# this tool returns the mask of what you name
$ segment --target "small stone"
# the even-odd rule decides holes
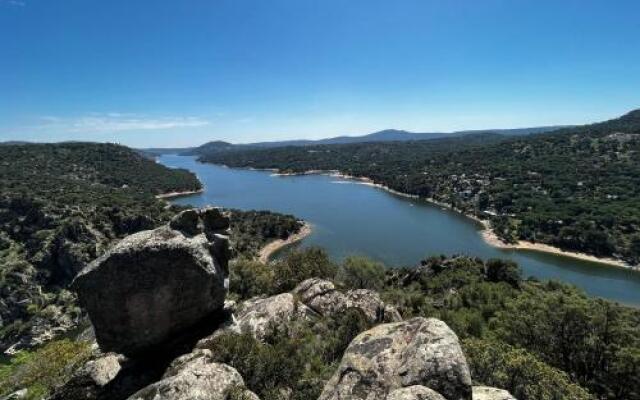
[[[509,392],[505,390],[492,387],[482,386],[473,386],[473,400],[518,400],[509,393]]]
[[[387,396],[385,400],[446,400],[443,396],[429,388],[422,386],[417,385],[415,386],[411,386],[395,390],[390,393]]]
[[[112,380],[117,375],[121,368],[120,365],[120,357],[114,354],[109,354],[97,359],[87,362],[84,368],[87,374],[96,385],[103,386]]]

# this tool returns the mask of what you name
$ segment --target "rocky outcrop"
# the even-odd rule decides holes
[[[362,333],[355,338],[348,347],[336,372],[326,385],[319,400],[365,399],[370,400],[382,400],[396,390],[418,385],[432,389],[448,400],[471,400],[472,393],[470,372],[457,337],[444,322],[436,319],[416,318],[402,322],[380,325]]]
[[[62,386],[58,388],[50,400],[70,400],[93,399],[101,398],[105,386],[117,376],[121,369],[121,363],[124,357],[114,354],[106,354],[89,361],[81,368],[75,372],[71,379]]]
[[[350,290],[345,293],[346,301],[346,308],[355,308],[359,309],[373,322],[398,322],[402,320],[400,315],[396,308],[383,302],[377,292],[371,290],[361,289],[354,290]]]
[[[395,390],[390,393],[387,396],[385,400],[446,400],[440,394],[426,387],[417,385],[415,386],[411,386]]]
[[[31,327],[28,332],[21,335],[20,340],[14,343],[3,352],[8,355],[13,355],[23,349],[41,345],[55,337],[63,335],[77,326],[80,320],[78,313],[71,313],[64,307],[54,304],[50,304],[43,309],[40,313],[32,318],[30,322]],[[61,291],[59,295],[60,298],[70,292],[65,292]],[[0,320],[0,327],[2,325]]]
[[[146,387],[131,396],[128,400],[226,400],[231,393],[238,394],[237,398],[243,398],[249,400],[259,400],[257,396],[245,388],[243,379],[235,369],[225,364],[216,363],[212,361],[211,353],[207,350],[198,350],[175,360],[169,367],[161,380]]]
[[[332,282],[320,279],[310,279],[303,282],[291,293],[285,293],[265,298],[254,298],[241,303],[233,309],[233,316],[225,326],[198,342],[197,347],[202,348],[208,348],[212,340],[223,334],[248,332],[261,341],[273,326],[281,326],[296,318],[309,318],[315,315],[330,316],[344,311],[349,308],[357,308],[372,323],[384,321],[400,321],[401,317],[395,308],[384,303],[376,292],[368,290],[352,290],[345,293],[338,291]]]
[[[248,300],[237,306],[234,312],[232,320],[223,328],[215,331],[212,335],[199,341],[196,347],[203,348],[207,348],[212,340],[223,334],[230,333],[241,333],[248,332],[261,341],[269,331],[270,328],[282,326],[296,317],[306,318],[310,312],[308,308],[303,304],[297,301],[292,294],[288,293],[282,294],[265,298],[257,298]]]
[[[473,386],[473,400],[518,400],[511,395],[508,391],[501,389],[491,387],[481,386]]]
[[[228,285],[228,259],[230,255],[226,233],[228,222],[218,209],[210,208],[198,211],[188,210],[177,215],[168,226],[137,233],[124,239],[78,274],[73,283],[73,288],[78,294],[80,302],[88,312],[94,327],[97,341],[103,351],[111,351],[131,356],[139,355],[189,329],[205,318],[222,309]]]
[[[357,308],[368,318],[371,323],[382,322],[395,322],[403,320],[398,311],[392,306],[385,304],[380,297],[375,291],[361,289],[342,292],[336,289],[335,285],[331,281],[315,278],[303,281],[291,292],[296,295],[300,300],[312,310],[321,315],[328,316],[342,312],[349,308]]]

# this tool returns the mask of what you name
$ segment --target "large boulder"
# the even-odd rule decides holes
[[[235,369],[225,364],[213,362],[210,351],[206,350],[196,350],[196,351],[176,359],[169,367],[161,380],[146,387],[129,397],[129,400],[224,400],[228,399],[231,393],[238,394],[237,398],[243,398],[249,400],[259,400],[255,394],[246,389],[243,379]]]
[[[358,335],[347,348],[338,369],[325,386],[319,400],[365,399],[370,400],[383,400],[390,394],[398,389],[419,385],[434,390],[448,400],[471,400],[472,393],[470,372],[457,337],[444,322],[436,319],[416,318],[402,322],[379,325]]]
[[[509,392],[505,390],[492,387],[482,386],[475,386],[472,388],[473,394],[473,400],[518,400],[512,396]]]
[[[402,319],[398,311],[392,306],[384,303],[375,291],[362,289],[350,290],[344,292],[338,291],[331,281],[315,278],[311,278],[302,282],[292,291],[300,300],[312,310],[321,315],[326,316],[331,316],[343,312],[349,308],[354,308],[358,309],[368,318],[371,323],[382,322],[398,322]]]
[[[73,288],[78,294],[80,302],[88,312],[94,327],[97,341],[104,353],[111,351],[131,356],[137,356],[185,332],[208,316],[222,309],[228,285],[228,260],[230,253],[226,231],[229,222],[216,208],[200,210],[187,210],[176,216],[170,224],[153,230],[143,231],[127,237],[89,265],[74,279]]]
[[[400,314],[395,307],[385,303],[381,299],[379,294],[375,291],[364,289],[347,290],[345,294],[346,300],[345,308],[355,308],[359,309],[368,317],[371,322],[398,322],[402,320]]]
[[[237,306],[232,318],[225,327],[217,330],[211,335],[199,341],[196,347],[203,348],[207,348],[214,339],[222,334],[232,333],[236,334],[248,332],[261,341],[267,335],[272,327],[278,327],[283,325],[295,318],[306,318],[310,311],[305,305],[297,301],[291,293],[284,293],[266,298],[255,298],[246,301]]]

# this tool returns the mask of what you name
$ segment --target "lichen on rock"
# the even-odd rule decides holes
[[[210,350],[198,350],[193,353],[188,354],[178,358],[168,368],[161,380],[146,387],[129,397],[129,400],[225,400],[232,391],[240,391],[246,399],[259,399],[255,394],[246,389],[243,379],[236,369],[224,364],[213,362]]]
[[[302,282],[292,291],[300,300],[304,304],[317,313],[323,316],[330,316],[344,311],[349,308],[356,308],[363,312],[363,313],[371,323],[382,322],[395,322],[403,320],[396,308],[383,302],[377,292],[370,290],[363,289],[349,290],[345,292],[339,291],[331,281],[317,278],[311,278]]]
[[[358,399],[375,400],[383,400],[392,392],[402,388],[418,385],[434,390],[448,400],[471,400],[472,393],[470,371],[456,335],[444,322],[436,319],[415,318],[402,322],[379,325],[358,335],[347,348],[338,368],[323,390],[320,400]]]

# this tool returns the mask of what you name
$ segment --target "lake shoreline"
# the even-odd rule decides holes
[[[158,199],[169,199],[179,197],[187,196],[195,194],[203,193],[204,192],[204,188],[203,188],[193,191],[171,192],[156,195],[155,197]]]
[[[494,247],[502,249],[507,249],[533,251],[538,252],[562,256],[583,260],[636,271],[640,271],[639,267],[633,266],[617,259],[598,257],[585,253],[569,251],[565,251],[560,248],[542,243],[536,243],[528,241],[521,241],[511,244],[503,241],[492,231],[487,223],[485,228],[481,232],[481,236],[486,243]]]
[[[277,251],[270,258],[271,265],[298,247],[317,246],[324,248],[332,259],[338,262],[354,252],[374,258],[391,267],[402,266],[414,266],[428,255],[466,255],[486,260],[498,258],[511,260],[519,264],[524,277],[533,277],[541,281],[556,280],[577,286],[592,296],[601,297],[635,307],[639,307],[640,275],[638,271],[557,255],[525,250],[499,249],[486,243],[480,234],[484,226],[479,222],[468,219],[457,210],[453,213],[447,205],[392,193],[363,187],[358,188],[357,184],[371,184],[367,179],[341,179],[334,171],[320,175],[309,175],[291,179],[273,177],[274,170],[266,171],[246,168],[223,167],[219,164],[198,162],[194,157],[167,156],[160,159],[163,164],[192,171],[204,183],[205,193],[167,201],[178,206],[206,207],[211,204],[220,204],[232,208],[252,210],[269,209],[282,213],[296,215],[298,220],[311,222],[314,231],[302,241]],[[251,258],[257,262],[260,249],[275,237],[258,245]],[[481,218],[493,218],[488,215],[477,214]],[[475,209],[468,209],[469,214],[476,214]],[[403,190],[401,180],[400,185],[392,188]],[[434,199],[445,202],[449,199]]]
[[[492,229],[489,221],[470,214],[465,213],[446,204],[430,198],[426,198],[410,194],[397,191],[381,184],[375,183],[371,178],[348,175],[336,170],[323,171],[315,170],[310,170],[300,173],[273,173],[272,176],[282,176],[325,175],[351,181],[355,183],[375,187],[386,191],[395,195],[413,199],[419,199],[457,213],[471,219],[482,226],[480,234],[485,243],[495,248],[510,250],[524,250],[550,254],[572,258],[635,271],[640,271],[640,266],[633,266],[617,259],[599,257],[584,253],[564,250],[560,248],[546,244],[526,241],[520,241],[512,244],[506,243],[498,237]],[[273,171],[272,168],[267,171]]]
[[[312,233],[312,225],[304,220],[303,225],[298,232],[291,235],[286,239],[278,239],[271,242],[262,247],[257,258],[261,262],[266,264],[275,253],[284,248],[292,244],[302,240],[308,236]]]

